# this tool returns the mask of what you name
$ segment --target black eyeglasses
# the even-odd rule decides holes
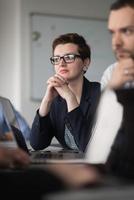
[[[54,65],[58,65],[60,63],[61,59],[63,59],[65,63],[70,63],[74,62],[76,58],[81,58],[81,55],[75,54],[67,54],[63,56],[54,56],[50,58],[51,63]]]

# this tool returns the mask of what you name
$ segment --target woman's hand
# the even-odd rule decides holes
[[[60,79],[55,75],[51,77],[50,77],[47,82],[47,87],[46,91],[45,96],[44,96],[40,106],[39,113],[41,117],[42,115],[42,117],[47,115],[50,110],[51,105],[54,99],[58,94],[58,90],[57,92],[56,87],[61,87],[64,83],[65,85],[65,81],[64,79]]]
[[[56,76],[58,80],[59,78],[60,84],[54,88],[56,89],[56,90],[61,97],[66,100],[68,109],[68,113],[69,112],[79,106],[79,104],[75,95],[69,87],[69,85],[67,81],[62,77],[60,75],[56,74],[55,76]]]

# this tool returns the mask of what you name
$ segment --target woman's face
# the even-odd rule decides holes
[[[76,44],[70,43],[66,43],[68,44],[61,44],[57,45],[54,51],[54,56],[58,56],[61,57],[59,63],[54,65],[55,71],[55,72],[63,77],[67,80],[69,81],[77,79],[80,77],[83,77],[83,68],[85,65],[84,61],[82,60],[78,51],[78,46]],[[71,55],[70,56],[64,57],[62,57],[67,55]]]

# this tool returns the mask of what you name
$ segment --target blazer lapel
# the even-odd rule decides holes
[[[89,111],[89,107],[91,104],[91,86],[89,81],[84,77],[83,86],[82,92],[82,96],[80,104],[80,106],[82,110],[84,115],[87,115],[88,109]]]

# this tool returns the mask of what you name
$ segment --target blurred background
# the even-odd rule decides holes
[[[33,19],[38,25],[42,26],[39,22],[34,20],[32,16],[43,16],[45,19],[45,16],[57,16],[61,18],[67,17],[90,20],[98,21],[107,22],[109,7],[114,0],[67,0],[4,0],[0,0],[0,96],[3,96],[9,98],[15,107],[25,118],[30,126],[33,120],[36,111],[39,106],[41,97],[44,93],[45,88],[45,84],[48,74],[46,73],[43,74],[44,78],[43,82],[39,82],[38,86],[38,80],[41,80],[40,74],[42,74],[37,72],[40,71],[40,67],[38,68],[38,64],[36,65],[35,57],[42,62],[37,52],[32,49],[35,47],[32,43],[40,37],[40,31],[33,30]],[[102,66],[98,66],[97,71],[94,72],[95,69],[91,66],[91,74],[89,73],[87,74],[87,78],[92,79],[99,81],[103,71],[109,65],[114,61],[113,55],[111,50],[107,56],[111,60],[105,59],[108,61]],[[38,91],[38,87],[40,87],[42,93],[39,97],[34,94],[34,91]],[[105,38],[104,33],[102,33],[101,28],[99,33],[101,39],[101,34],[103,34],[103,38]],[[44,68],[46,63],[45,58],[45,51],[44,54]],[[111,42],[109,39],[109,46],[111,49]],[[107,33],[107,26],[106,29],[106,35]],[[49,33],[48,35],[48,41],[49,39]],[[105,44],[105,40],[103,43]],[[49,48],[51,49],[51,45]]]

